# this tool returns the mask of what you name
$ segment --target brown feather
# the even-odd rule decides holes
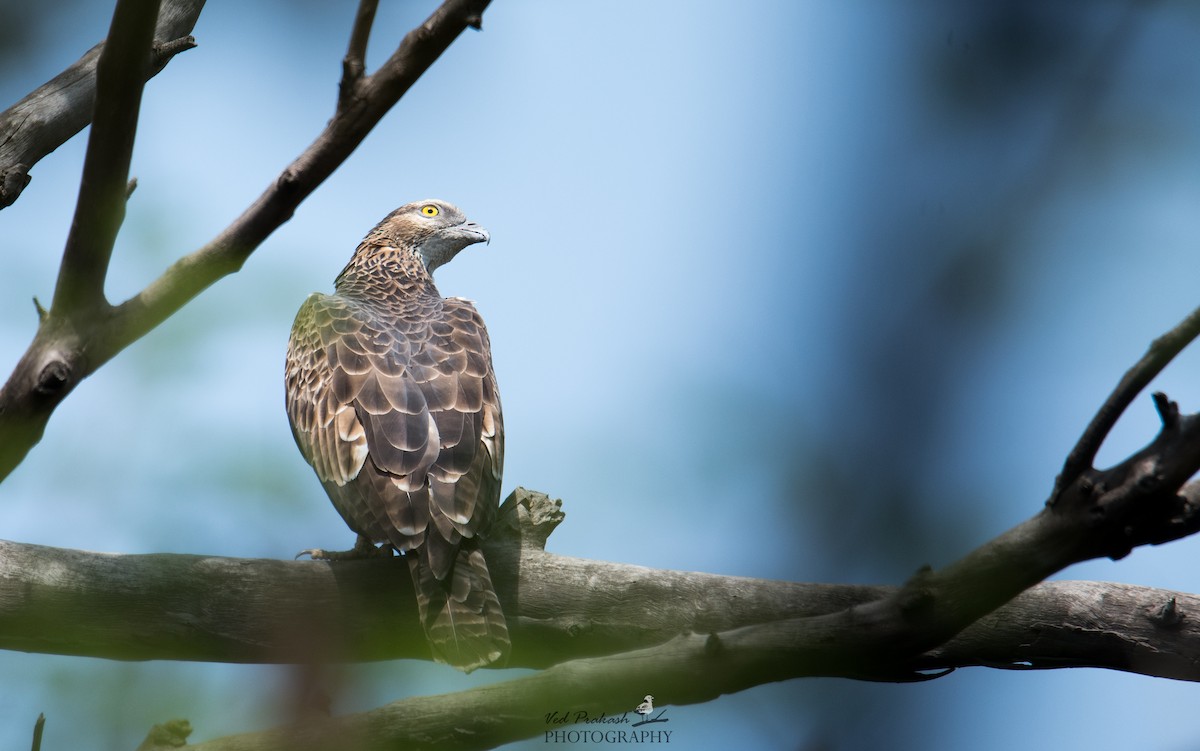
[[[407,554],[417,592],[420,616],[437,658],[467,670],[502,659],[509,650],[507,630],[477,538],[486,531],[498,505],[503,456],[503,424],[487,334],[481,317],[468,300],[440,298],[418,248],[436,247],[425,233],[431,225],[417,212],[421,206],[435,204],[448,219],[452,239],[439,253],[486,238],[447,203],[422,202],[397,209],[367,236],[337,280],[335,295],[312,294],[300,309],[293,326],[286,364],[287,410],[297,444],[318,475],[338,512],[354,532]]]

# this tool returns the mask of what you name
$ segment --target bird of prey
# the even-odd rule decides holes
[[[488,335],[481,317],[469,300],[440,297],[431,273],[469,245],[490,240],[487,231],[446,201],[424,200],[397,208],[368,233],[336,280],[334,295],[314,293],[301,306],[292,329],[286,359],[286,406],[295,440],[345,522],[359,537],[352,552],[304,551],[319,559],[403,552],[412,574],[420,619],[436,659],[467,671],[504,660],[510,647],[507,628],[480,545],[498,505],[503,458],[503,424]]]

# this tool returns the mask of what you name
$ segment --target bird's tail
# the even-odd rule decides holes
[[[510,649],[510,642],[506,622],[493,586],[485,558],[473,540],[464,540],[446,577],[442,580],[437,579],[427,558],[428,544],[414,553],[406,553],[416,593],[420,619],[436,659],[466,672],[506,660]]]

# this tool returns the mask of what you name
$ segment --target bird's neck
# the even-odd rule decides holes
[[[400,302],[416,298],[435,297],[441,299],[431,275],[417,254],[411,250],[363,243],[335,281],[335,288],[340,293],[382,303],[393,301]]]

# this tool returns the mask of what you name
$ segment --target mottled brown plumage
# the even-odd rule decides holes
[[[299,310],[291,334],[286,361],[287,409],[296,441],[347,524],[360,535],[358,551],[369,551],[368,543],[383,543],[405,554],[412,573],[421,619],[437,659],[467,670],[505,659],[509,646],[506,626],[478,540],[486,531],[498,504],[503,457],[503,425],[488,337],[482,319],[469,300],[441,297],[433,283],[431,272],[469,244],[488,240],[488,233],[447,202],[430,200],[409,204],[391,213],[366,236],[336,281],[334,295],[312,294]]]

